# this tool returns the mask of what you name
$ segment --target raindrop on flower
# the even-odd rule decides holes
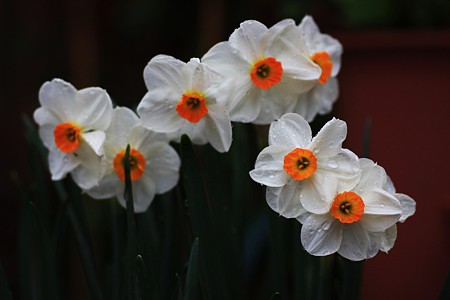
[[[329,160],[327,164],[328,166],[329,167],[334,169],[338,167],[339,166],[337,162],[334,160]]]

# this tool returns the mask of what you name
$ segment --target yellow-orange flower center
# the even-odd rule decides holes
[[[136,149],[132,148],[130,151],[129,159],[130,171],[130,176],[132,181],[138,180],[143,174],[145,169],[146,163],[145,159],[143,154]],[[125,181],[125,156],[126,152],[127,151],[123,150],[118,152],[115,157],[113,163],[114,169],[117,175],[121,181]]]
[[[302,180],[308,178],[313,175],[317,168],[317,159],[313,153],[309,149],[296,148],[284,157],[284,164],[283,168],[293,179],[298,180]]]
[[[79,144],[79,140],[80,128],[76,125],[72,123],[68,122],[69,123],[62,123],[57,125],[54,129],[54,140],[56,145],[62,152],[69,153],[74,151],[78,148]]]
[[[281,80],[283,72],[282,64],[274,58],[270,57],[266,58],[260,60],[253,64],[250,74],[252,80],[255,85],[260,88],[267,90],[274,85],[278,84]]]
[[[189,91],[182,95],[181,99],[177,105],[176,109],[179,115],[183,118],[193,123],[197,123],[205,116],[208,111],[206,104],[204,95],[197,92]]]
[[[326,84],[329,79],[331,76],[333,66],[333,62],[331,60],[331,56],[326,52],[319,52],[314,54],[311,58],[314,62],[315,63],[321,67],[322,71],[319,81],[320,84]]]
[[[357,194],[353,192],[344,192],[337,195],[335,198],[330,211],[332,215],[342,223],[346,223],[349,224],[361,220],[365,205],[361,197]]]

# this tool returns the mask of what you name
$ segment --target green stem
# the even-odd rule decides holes
[[[127,145],[126,152],[124,159],[125,182],[125,186],[124,197],[126,201],[127,218],[127,222],[128,246],[128,251],[126,267],[126,279],[128,283],[127,294],[127,299],[132,300],[137,292],[138,286],[136,286],[136,265],[135,261],[136,257],[136,224],[134,216],[134,205],[133,198],[131,177],[130,172],[130,145]]]

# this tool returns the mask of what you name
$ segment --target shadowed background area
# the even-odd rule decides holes
[[[389,254],[381,253],[363,264],[361,299],[436,299],[441,291],[450,266],[450,193],[447,183],[449,179],[450,127],[446,121],[450,116],[450,18],[450,2],[442,0],[424,1],[327,0],[317,1],[271,0],[193,1],[171,0],[164,1],[46,0],[41,1],[3,0],[0,5],[0,83],[2,146],[1,184],[3,191],[0,203],[0,260],[15,298],[20,294],[18,259],[18,219],[20,207],[18,181],[32,189],[24,140],[23,114],[29,117],[39,105],[37,94],[42,83],[57,77],[72,83],[78,89],[93,86],[105,88],[116,104],[135,108],[146,92],[142,74],[146,64],[155,54],[168,54],[185,61],[192,57],[200,57],[216,43],[226,39],[243,20],[255,19],[269,26],[284,18],[293,18],[298,23],[306,13],[312,15],[323,33],[328,33],[340,40],[344,47],[341,72],[338,76],[341,93],[331,115],[346,121],[348,125],[348,136],[344,146],[362,156],[364,129],[370,123],[370,140],[369,157],[384,167],[399,191],[409,195],[417,202],[417,213],[404,224],[398,224],[398,240]],[[82,280],[72,299],[83,299],[86,288]],[[69,280],[76,280],[84,275],[75,266]]]

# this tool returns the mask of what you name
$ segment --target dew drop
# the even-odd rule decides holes
[[[325,223],[322,225],[322,229],[325,231],[327,231],[330,227],[330,223]]]
[[[312,151],[317,154],[318,152],[319,154],[320,149],[316,148]]]
[[[329,166],[327,167],[334,168],[332,169],[338,168],[339,165],[338,164],[335,160],[329,160],[327,164]]]
[[[380,204],[380,207],[383,208],[386,206],[384,204]]]
[[[270,175],[269,177],[270,179],[274,179],[275,176],[274,175]]]

